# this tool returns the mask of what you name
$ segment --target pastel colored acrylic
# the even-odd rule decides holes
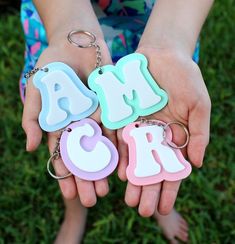
[[[73,121],[76,121],[87,117],[93,113],[97,109],[98,105],[98,101],[97,96],[84,85],[80,79],[73,70],[67,65],[61,62],[53,62],[55,63],[50,63],[45,66],[47,68],[48,72],[39,71],[34,75],[33,82],[35,86],[39,89],[41,95],[42,105],[41,111],[39,115],[39,123],[42,129],[49,132],[58,130],[66,126]]]
[[[118,154],[117,150],[110,140],[102,135],[102,131],[98,125],[94,120],[88,118],[82,120],[78,122],[74,122],[67,127],[62,134],[60,142],[60,149],[61,157],[66,166],[71,173],[82,179],[87,180],[97,180],[102,179],[106,177],[114,171],[117,165],[118,161]]]
[[[142,54],[134,53],[121,58],[115,65],[108,65],[102,66],[102,75],[99,69],[94,70],[89,76],[88,81],[89,87],[96,92],[100,103],[101,111],[101,119],[103,124],[110,129],[118,129],[136,120],[140,116],[149,115],[162,109],[167,104],[168,98],[167,93],[157,85],[157,83],[151,75],[147,68],[148,64],[146,57]]]
[[[163,126],[155,125],[144,125],[139,122],[134,122],[125,127],[123,131],[123,138],[128,145],[129,155],[129,164],[127,168],[127,177],[130,182],[135,185],[148,185],[158,183],[164,180],[171,181],[175,181],[180,180],[187,177],[191,172],[191,167],[190,163],[186,161],[182,154],[180,150],[170,147],[166,142],[163,136],[164,131]],[[169,126],[165,132],[168,141],[172,141],[172,133]],[[162,125],[166,124],[160,121],[159,121]]]

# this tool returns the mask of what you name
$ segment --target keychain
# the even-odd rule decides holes
[[[145,120],[134,122],[125,127],[122,134],[124,141],[128,144],[129,154],[129,164],[127,168],[127,177],[130,182],[135,185],[148,185],[158,183],[164,180],[171,181],[177,181],[186,178],[191,172],[191,165],[183,156],[180,149],[186,147],[189,141],[189,133],[186,127],[182,123],[175,121],[167,123],[157,120]],[[186,142],[180,146],[175,145],[172,141],[172,132],[169,126],[174,124],[180,126],[184,131],[186,135]]]
[[[166,92],[158,86],[156,82],[148,70],[148,63],[146,57],[142,54],[136,53],[130,54],[122,58],[114,65],[106,65],[102,66],[102,60],[101,49],[96,41],[96,37],[90,32],[78,30],[79,31],[71,31],[68,35],[68,41],[72,44],[80,48],[96,47],[96,69],[92,71],[88,78],[88,85],[97,94],[101,109],[101,120],[105,127],[112,129],[116,129],[121,128],[134,121],[140,116],[145,116],[156,112],[164,108],[169,100]],[[73,39],[72,37],[77,34],[81,34],[85,35],[90,39],[90,43],[87,45],[82,45]]]
[[[54,62],[48,64],[44,67],[36,70],[33,80],[34,85],[39,89],[41,95],[42,105],[41,111],[39,115],[39,123],[42,129],[48,132],[55,131],[61,129],[69,124],[73,121],[76,121],[87,117],[93,113],[97,109],[98,105],[98,100],[96,95],[86,87],[80,79],[73,70],[67,65],[61,62]]]
[[[98,99],[95,93],[87,88],[80,79],[72,68],[66,64],[61,62],[52,62],[40,68],[36,68],[26,73],[24,77],[28,79],[34,74],[33,83],[39,90],[41,95],[42,105],[41,111],[39,115],[39,122],[40,126],[44,131],[51,132],[61,129],[70,124],[71,122],[80,120],[89,116],[94,112],[95,112],[98,106]],[[84,46],[80,45],[78,46],[84,48],[93,46],[96,40],[94,35],[85,31],[80,31],[78,32],[87,35],[91,38],[90,44]],[[101,54],[98,50],[100,46],[97,46],[97,61],[96,68],[101,60]],[[72,44],[74,42],[68,37],[74,33],[71,32],[67,37]]]
[[[68,177],[72,174],[80,178],[85,180],[89,180],[93,181],[102,179],[111,174],[115,169],[117,165],[118,161],[118,154],[117,150],[111,141],[107,137],[102,136],[102,132],[99,126],[94,120],[88,118],[77,122],[72,123],[62,131],[60,139],[58,139],[56,148],[51,156],[48,161],[47,168],[49,173],[53,178],[58,179],[63,179]],[[57,176],[52,173],[50,169],[50,165],[53,160],[61,157],[68,170],[71,172],[63,176]]]

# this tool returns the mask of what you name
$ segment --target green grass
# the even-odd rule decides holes
[[[235,15],[235,0],[216,1],[201,36],[201,59],[200,64],[212,101],[211,142],[208,148],[203,169],[195,170],[188,180],[183,183],[177,200],[176,207],[185,217],[190,225],[190,237],[191,243],[235,243],[235,159],[234,154],[235,138],[235,94],[235,31],[234,27]],[[0,117],[0,205],[0,244],[7,243],[52,243],[63,217],[63,205],[57,183],[50,178],[46,171],[46,162],[48,154],[45,144],[40,146],[37,152],[31,154],[25,153],[25,137],[21,127],[21,121],[22,105],[20,101],[18,89],[18,82],[23,63],[24,43],[18,13],[13,13],[1,17],[0,28]],[[84,239],[84,244],[101,243],[160,243],[167,243],[153,219],[145,219],[138,216],[136,209],[127,208],[123,201],[125,185],[113,176],[111,182],[111,192],[108,197],[99,200],[97,205],[89,211],[87,229]]]

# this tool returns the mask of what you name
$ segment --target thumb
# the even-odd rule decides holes
[[[209,100],[204,102],[199,102],[198,104],[189,115],[189,123],[188,123],[190,135],[190,139],[187,150],[189,158],[193,165],[197,167],[201,167],[202,165],[206,147],[208,144],[209,140],[210,118],[210,108],[211,106]]]

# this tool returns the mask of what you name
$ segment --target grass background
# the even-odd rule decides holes
[[[190,227],[190,237],[191,243],[235,243],[235,155],[234,151],[235,141],[235,94],[235,4],[234,0],[215,1],[214,6],[201,35],[201,57],[200,64],[212,101],[211,140],[206,156],[203,168],[195,171],[182,185],[176,205],[177,210],[182,213],[189,223]],[[49,177],[46,171],[46,162],[48,154],[45,144],[40,146],[37,152],[31,154],[25,153],[25,137],[21,127],[22,105],[19,98],[18,85],[19,77],[23,64],[24,41],[19,19],[19,13],[15,10],[1,15],[0,20],[0,158],[0,244],[7,243],[52,243],[63,217],[63,205],[57,183]],[[97,205],[89,211],[87,229],[84,239],[84,244],[101,243],[167,243],[153,219],[146,219],[139,217],[136,210],[126,207],[123,201],[124,183],[120,183],[116,176],[112,176],[111,183],[111,191],[108,197],[99,200]]]

